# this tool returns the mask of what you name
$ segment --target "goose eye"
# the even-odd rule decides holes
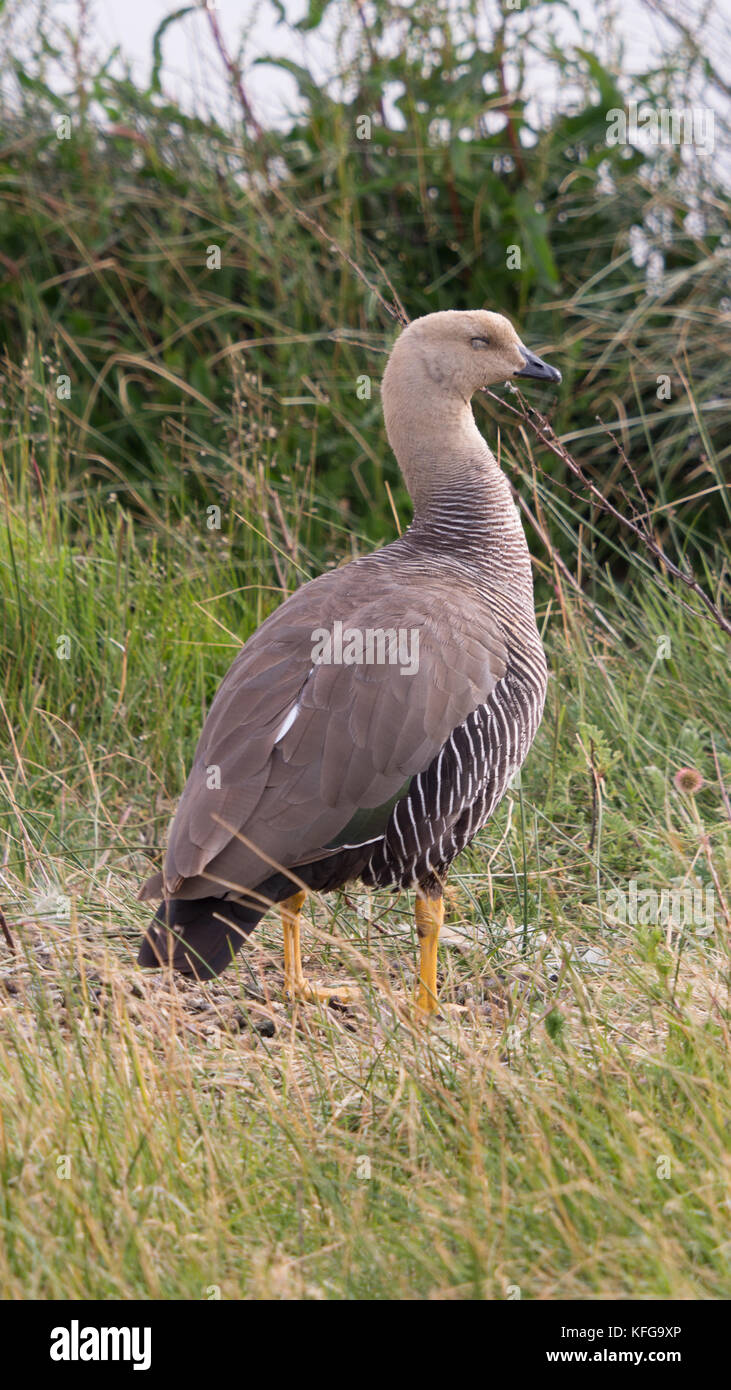
[[[488,348],[491,346],[488,339],[478,337],[471,338],[471,345],[473,349],[478,350]]]

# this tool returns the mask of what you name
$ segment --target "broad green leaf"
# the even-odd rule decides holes
[[[320,23],[326,10],[331,2],[331,0],[310,0],[308,11],[306,16],[293,27],[304,31],[311,30],[317,27]]]
[[[153,63],[150,84],[150,90],[156,92],[161,90],[159,73],[162,63],[162,39],[169,26],[200,8],[194,5],[188,5],[168,15],[160,24],[153,35],[152,44]]]
[[[547,235],[547,219],[545,214],[536,211],[533,196],[525,189],[521,189],[515,196],[514,204],[520,228],[524,238],[528,258],[536,273],[541,284],[554,291],[559,285],[559,276]]]

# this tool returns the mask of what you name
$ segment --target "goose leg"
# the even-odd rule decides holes
[[[313,985],[305,978],[302,967],[300,948],[300,913],[306,897],[305,891],[300,891],[283,901],[280,906],[283,931],[284,949],[285,993],[292,999],[299,999],[307,1002],[328,1001],[332,999],[345,1003],[351,1001],[358,992],[351,988],[334,987],[330,988]]]
[[[416,1001],[418,1010],[426,1014],[432,1014],[438,1011],[437,986],[437,951],[439,935],[444,918],[444,900],[441,894],[437,897],[429,897],[417,890],[415,909],[415,916],[420,952],[419,982]]]
[[[280,905],[283,933],[285,985],[286,994],[292,995],[305,984],[302,968],[300,949],[300,913],[306,897],[305,891],[301,891],[293,895]]]

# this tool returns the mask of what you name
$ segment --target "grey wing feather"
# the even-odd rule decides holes
[[[193,898],[256,885],[273,866],[289,867],[323,855],[357,810],[382,805],[397,793],[406,778],[425,769],[450,735],[484,700],[505,673],[507,658],[499,627],[486,615],[484,602],[461,592],[453,603],[446,587],[421,579],[417,596],[384,566],[363,561],[337,571],[304,585],[253,634],[231,666],[210,708],[172,826],[163,875],[165,894]],[[335,619],[362,631],[384,627],[383,614],[389,626],[419,633],[418,667],[412,675],[404,675],[397,664],[314,665],[312,654],[314,629],[331,628]],[[141,890],[144,897],[159,893],[159,875]],[[296,705],[298,711],[288,731],[278,739],[283,723]]]

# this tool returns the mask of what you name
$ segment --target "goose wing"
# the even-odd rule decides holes
[[[410,777],[426,769],[454,730],[483,703],[506,671],[507,654],[500,630],[481,598],[425,576],[407,579],[369,557],[304,585],[267,619],[245,644],[222,682],[208,714],[170,832],[163,874],[150,879],[139,896],[216,897],[254,887],[275,868],[289,868],[336,851],[344,830],[366,812],[365,824],[379,824],[378,807],[387,811]],[[396,634],[395,660],[359,660],[357,638],[385,631],[383,653],[391,654],[391,633]],[[336,622],[342,625],[342,663],[317,661],[312,654],[323,633],[335,631]]]

